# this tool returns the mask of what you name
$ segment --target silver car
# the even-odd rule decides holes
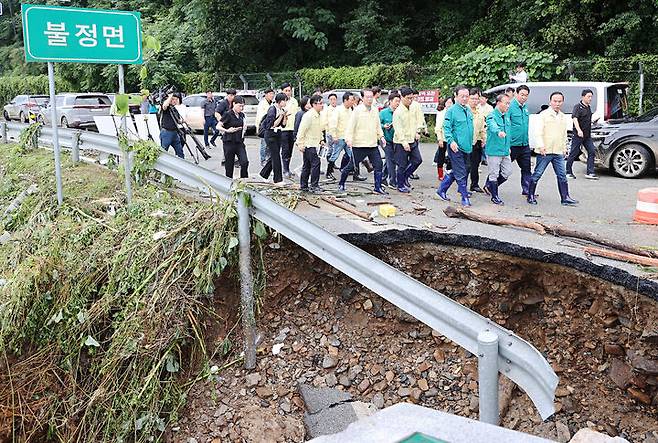
[[[99,116],[110,116],[111,99],[106,94],[86,93],[80,94],[68,93],[55,96],[56,104],[55,106],[58,125],[63,127],[76,128],[82,128],[95,127],[94,117]],[[52,108],[52,104],[48,103],[47,107],[40,114],[39,119],[45,124],[50,124]]]
[[[30,115],[38,115],[40,109],[46,105],[49,97],[46,95],[18,95],[5,106],[3,110],[3,116],[6,121],[14,120],[18,120],[22,123],[28,123],[30,119]]]

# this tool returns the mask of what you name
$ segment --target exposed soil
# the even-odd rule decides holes
[[[406,401],[477,419],[477,358],[332,268],[287,241],[265,249],[267,284],[258,323],[263,337],[256,371],[246,372],[236,363],[194,386],[178,423],[168,431],[167,440],[176,442],[273,441],[304,441],[305,435],[303,420],[304,405],[296,391],[300,382],[346,390],[356,399],[383,407]],[[543,423],[527,396],[516,389],[502,421],[502,426],[564,442],[580,428],[589,427],[636,442],[658,442],[658,302],[644,295],[559,264],[548,264],[498,253],[427,243],[406,245],[363,247],[369,252],[517,333],[544,353],[560,378],[556,401],[558,413]],[[225,313],[234,309],[238,286],[227,282],[217,294],[217,302]],[[216,330],[214,347],[219,347],[232,323],[228,322]],[[231,355],[213,363],[222,366],[236,357]],[[284,344],[278,355],[273,355],[273,345]],[[235,343],[240,341],[239,328],[232,338]]]

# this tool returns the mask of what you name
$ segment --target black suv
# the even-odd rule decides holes
[[[657,168],[658,150],[658,108],[654,108],[641,116],[633,118],[629,117],[621,120],[609,120],[604,126],[592,128],[592,135],[596,148],[596,156],[595,161],[598,166],[611,169],[617,174],[625,178],[637,178]]]

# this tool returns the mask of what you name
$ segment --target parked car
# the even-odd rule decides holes
[[[27,123],[30,119],[30,114],[34,115],[38,115],[41,108],[45,106],[49,98],[47,95],[18,95],[3,107],[3,116],[6,121],[14,119],[18,120],[22,123]]]
[[[184,97],[182,103],[185,107],[185,111],[181,113],[188,124],[194,131],[202,131],[205,121],[201,107],[206,98],[206,93],[192,94]],[[255,132],[256,128],[256,114],[259,101],[259,95],[258,91],[248,90],[239,90],[236,94],[244,98],[245,102],[244,112],[247,126],[247,132]],[[212,92],[216,100],[223,100],[226,96],[226,92]]]
[[[66,93],[55,96],[55,106],[58,125],[70,128],[82,128],[95,127],[94,117],[99,116],[109,116],[112,102],[110,98],[105,94],[89,93]],[[52,104],[49,102],[39,115],[39,119],[45,124],[50,124]]]
[[[614,120],[603,126],[593,128],[592,135],[596,148],[595,164],[598,166],[610,169],[622,177],[629,178],[638,178],[649,172],[658,168],[658,108],[655,108],[638,117],[634,118],[627,117],[622,120]]]
[[[591,82],[529,82],[525,84],[531,89],[527,104],[530,113],[529,130],[530,147],[534,149],[537,145],[536,127],[539,112],[548,107],[549,99],[552,92],[558,91],[563,93],[564,97],[563,112],[570,116],[574,106],[581,100],[581,93],[583,89],[591,89],[593,93],[593,99],[590,106],[593,114],[592,121],[599,125],[604,125],[611,121],[624,118],[627,114],[627,97],[628,83]],[[494,104],[496,95],[504,92],[507,87],[517,88],[520,84],[504,84],[484,91],[489,97],[490,101]],[[573,120],[569,119],[571,126]]]
[[[129,106],[129,110],[130,114],[140,114],[140,107],[142,100],[142,96],[138,93],[128,94]],[[113,106],[117,93],[109,93],[104,95],[107,95],[110,99]]]

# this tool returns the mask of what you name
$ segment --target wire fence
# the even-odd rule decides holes
[[[529,81],[574,81],[628,83],[628,109],[631,114],[637,114],[652,108],[658,105],[658,56],[648,56],[645,60],[631,59],[599,59],[563,61],[545,65],[551,74],[542,73],[541,78],[530,78]],[[257,90],[263,90],[270,87],[275,89],[285,82],[290,83],[298,96],[325,89],[322,84],[317,84],[305,79],[302,71],[283,71],[277,72],[228,73],[215,73],[211,82],[213,86],[222,90],[229,88]],[[383,76],[382,81],[375,84],[387,89],[398,87],[402,84],[413,85],[420,89],[442,89],[447,87],[434,79],[441,78],[442,66],[424,66],[411,65],[402,75]],[[510,82],[505,72],[501,72],[494,84],[478,84],[469,85],[485,88]],[[355,85],[346,83],[340,87],[348,88],[372,86],[376,83]],[[386,84],[396,80],[398,84]],[[456,78],[452,85],[459,83]],[[488,83],[493,81],[488,79]]]

